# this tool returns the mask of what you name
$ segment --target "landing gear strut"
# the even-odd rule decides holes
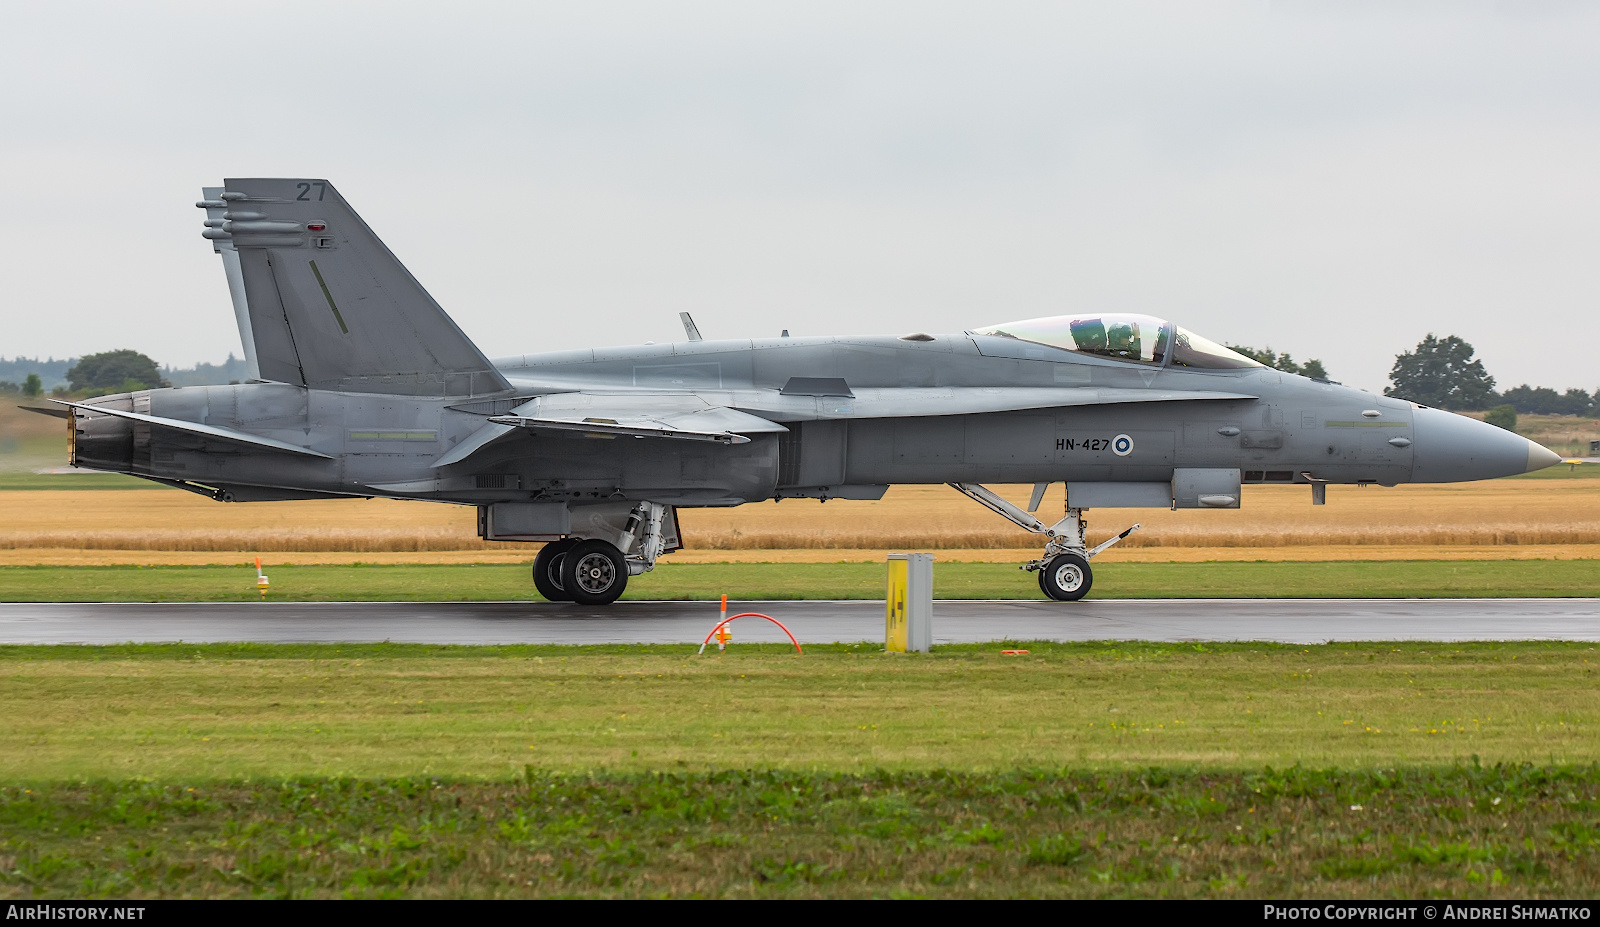
[[[1027,531],[1045,535],[1047,539],[1043,557],[1023,564],[1020,569],[1039,572],[1039,587],[1048,597],[1060,601],[1075,601],[1084,597],[1091,589],[1093,578],[1089,563],[1093,557],[1132,534],[1142,526],[1137,524],[1092,549],[1086,547],[1084,509],[1067,506],[1064,519],[1050,526],[978,484],[949,483],[954,488]],[[1035,487],[1034,502],[1035,507],[1044,492],[1042,484]]]

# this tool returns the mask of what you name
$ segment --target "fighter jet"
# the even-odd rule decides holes
[[[879,499],[890,485],[946,483],[1042,539],[1042,556],[1023,564],[1053,600],[1078,601],[1092,588],[1091,559],[1138,526],[1090,548],[1084,513],[1093,508],[1238,508],[1245,484],[1301,484],[1322,505],[1327,485],[1468,481],[1525,473],[1560,462],[1556,454],[1511,432],[1445,411],[1273,370],[1167,320],[1139,314],[1089,311],[981,325],[951,333],[705,340],[687,317],[684,342],[485,357],[325,179],[232,179],[204,191],[205,235],[222,258],[252,379],[241,385],[154,389],[65,403],[74,466],[135,475],[227,502],[374,496],[475,506],[481,538],[542,543],[533,564],[533,583],[546,599],[603,605],[680,545],[677,510],[779,499]],[[1048,524],[1035,515],[1048,484],[1066,483],[1065,516]],[[984,488],[992,482],[1035,484],[1026,511]]]

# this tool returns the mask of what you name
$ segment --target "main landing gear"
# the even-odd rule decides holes
[[[534,584],[539,594],[551,602],[572,601],[572,597],[566,593],[562,576],[562,567],[566,554],[579,543],[579,539],[569,537],[545,544],[536,555],[532,570]]]
[[[626,586],[629,575],[628,566],[620,550],[608,541],[597,539],[578,541],[562,559],[561,571],[563,591],[577,604],[592,605],[608,604],[619,598]]]
[[[1142,526],[1137,524],[1092,549],[1087,548],[1085,539],[1086,525],[1083,509],[1071,507],[1069,502],[1062,520],[1050,526],[978,484],[950,483],[952,487],[1029,532],[1046,535],[1044,557],[1024,563],[1020,569],[1037,572],[1040,589],[1049,598],[1059,601],[1075,601],[1085,597],[1092,587],[1093,577],[1089,562],[1093,557],[1132,534]],[[1036,484],[1031,508],[1036,509],[1047,484]]]
[[[546,544],[537,554],[532,570],[535,587],[541,596],[552,602],[572,602],[589,605],[608,604],[618,598],[625,589],[629,573],[626,559],[616,546],[605,540],[572,538],[568,537]]]
[[[630,576],[653,570],[657,558],[669,548],[676,549],[678,534],[674,515],[668,506],[644,502],[633,507],[620,531],[614,532],[622,547],[608,539],[567,537],[546,544],[536,556],[532,571],[535,586],[540,595],[552,602],[573,602],[584,605],[608,605],[623,594]]]

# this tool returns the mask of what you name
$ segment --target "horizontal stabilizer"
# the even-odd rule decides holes
[[[281,451],[325,459],[334,459],[332,456],[300,446],[232,429],[120,410],[103,406],[52,399],[51,401],[86,412],[107,414],[153,425],[187,432],[205,437],[230,441]]]

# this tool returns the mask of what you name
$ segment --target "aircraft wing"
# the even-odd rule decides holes
[[[536,397],[502,414],[488,416],[485,424],[432,463],[437,468],[462,462],[482,448],[521,428],[552,431],[573,431],[592,435],[648,437],[730,444],[749,443],[748,434],[788,431],[785,427],[766,418],[710,402],[690,392],[574,391]]]
[[[297,445],[233,429],[115,409],[102,406],[51,399],[50,401],[88,412],[107,414],[162,427],[188,432],[199,436],[230,441],[270,449],[331,460],[332,456]]]
[[[676,391],[586,390],[560,392],[536,397],[502,414],[487,416],[487,423],[432,463],[435,468],[459,463],[486,446],[520,428],[614,436],[650,437],[732,444],[748,443],[747,435],[788,431],[780,422],[831,419],[859,419],[954,415],[1121,403],[1211,400],[1254,400],[1254,395],[1230,392],[1116,388],[954,387],[946,388],[853,388],[853,395],[805,395],[769,390],[680,390]]]
[[[700,410],[674,412],[649,416],[620,410],[615,417],[589,414],[581,418],[552,415],[532,415],[512,414],[490,417],[490,423],[533,429],[574,431],[599,435],[650,437],[703,441],[734,445],[749,443],[750,438],[739,432],[754,433],[788,431],[785,427],[767,419],[726,407],[707,407]],[[622,410],[626,410],[626,403],[618,403]]]

